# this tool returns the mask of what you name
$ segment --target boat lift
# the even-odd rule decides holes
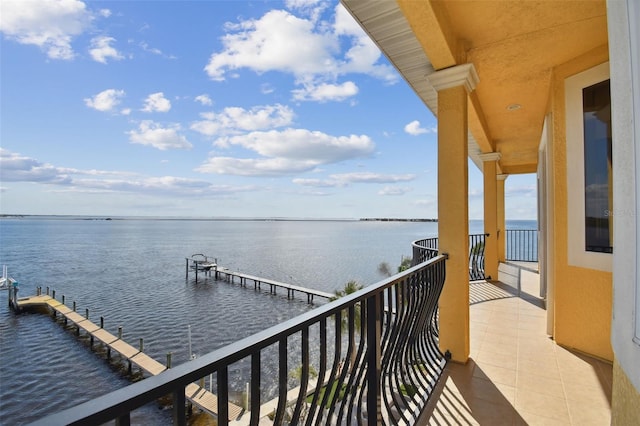
[[[186,262],[186,270],[185,268],[186,279],[188,279],[189,273],[190,270],[195,272],[196,283],[198,279],[198,273],[203,272],[210,277],[212,269],[217,274],[217,258],[214,258],[213,261],[207,256],[203,254],[194,254],[189,258],[185,258]]]

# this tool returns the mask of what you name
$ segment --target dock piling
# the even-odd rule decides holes
[[[171,368],[172,360],[172,352],[168,352],[166,355],[166,368],[169,369]]]

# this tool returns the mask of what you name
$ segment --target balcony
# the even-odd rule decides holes
[[[130,424],[131,411],[167,396],[173,408],[174,424],[187,424],[185,388],[208,377],[216,379],[211,389],[217,396],[217,425],[294,424],[408,424],[431,425],[468,424],[558,424],[593,425],[609,423],[612,373],[610,365],[557,346],[546,334],[546,312],[538,293],[537,274],[527,271],[522,276],[522,285],[515,288],[499,282],[470,281],[470,310],[471,354],[466,365],[448,362],[438,347],[437,304],[444,282],[446,257],[437,253],[437,238],[414,242],[414,259],[425,260],[397,275],[322,306],[303,315],[221,349],[109,394],[37,421],[41,425],[74,424],[99,424],[115,419],[118,424]],[[471,280],[475,265],[482,265],[481,240],[471,235],[469,263]],[[244,394],[247,402],[240,416],[230,415],[229,403],[242,404],[235,396]]]
[[[538,274],[526,272],[522,276],[522,288],[519,296],[517,289],[501,283],[474,282],[470,284],[471,357],[466,365],[448,363],[440,382],[418,424],[426,425],[609,425],[611,417],[612,368],[610,364],[572,351],[555,344],[546,333],[546,313],[542,300],[535,296],[538,292]]]

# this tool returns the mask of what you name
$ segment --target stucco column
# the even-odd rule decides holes
[[[496,178],[497,174],[497,163],[501,155],[497,152],[486,153],[479,156],[483,162],[484,204],[484,232],[488,235],[485,239],[484,256],[484,266],[485,274],[489,279],[498,280],[498,205],[497,188],[498,186]]]
[[[498,233],[497,244],[498,258],[500,262],[506,262],[506,232],[505,209],[505,181],[509,175],[505,174],[499,174],[496,177],[497,190],[496,188],[497,208],[497,227]],[[496,277],[493,279],[497,279],[497,275]]]
[[[467,363],[470,348],[469,335],[469,264],[468,231],[468,143],[467,93],[475,89],[478,79],[475,69],[472,64],[465,64],[435,72],[428,76],[429,81],[438,93],[438,232],[440,252],[448,254],[445,285],[439,301],[439,344],[442,352],[450,352],[453,361]]]

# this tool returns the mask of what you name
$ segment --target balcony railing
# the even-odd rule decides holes
[[[485,277],[484,264],[484,258],[485,240],[488,234],[473,234],[469,236],[469,281],[482,280],[490,277]],[[413,258],[414,262],[422,262],[438,255],[438,237],[416,240],[413,244]]]
[[[506,260],[513,261],[538,262],[538,230],[506,230]]]
[[[445,276],[445,257],[434,255],[429,260],[385,280],[317,308],[302,315],[220,349],[108,394],[37,421],[37,425],[83,424],[100,424],[115,419],[121,424],[129,424],[131,411],[167,395],[172,395],[174,424],[186,424],[185,387],[210,375],[215,379],[211,389],[218,397],[218,425],[228,425],[230,395],[240,394],[248,382],[249,410],[242,413],[238,424],[256,425],[267,418],[276,425],[297,424],[313,425],[342,424],[394,425],[414,423],[426,404],[447,362],[438,347],[436,311]]]

